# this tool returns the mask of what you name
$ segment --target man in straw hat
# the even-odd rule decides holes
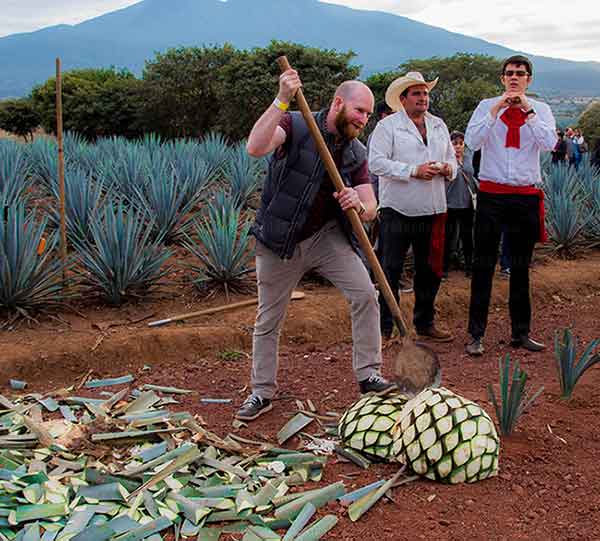
[[[407,250],[412,246],[415,264],[414,282],[415,302],[413,320],[419,338],[442,342],[452,341],[452,335],[434,325],[434,305],[443,270],[444,233],[446,210],[445,178],[452,179],[456,176],[457,164],[448,129],[443,120],[429,113],[429,92],[436,86],[438,79],[427,83],[420,72],[410,72],[391,83],[386,92],[386,102],[396,112],[378,123],[371,138],[369,156],[369,166],[372,173],[379,176],[380,236],[382,264],[392,290],[396,296]],[[384,336],[390,336],[392,331],[392,315],[383,299],[381,305],[381,329]]]
[[[258,157],[273,152],[259,210],[251,231],[256,238],[256,268],[259,303],[253,337],[252,392],[236,414],[237,419],[249,421],[270,410],[277,387],[278,341],[292,291],[307,271],[315,270],[339,288],[350,302],[353,340],[353,369],[362,393],[373,392],[382,393],[394,386],[381,376],[382,355],[377,294],[366,269],[355,249],[351,225],[343,211],[354,207],[363,221],[372,220],[376,213],[376,201],[368,172],[365,147],[357,138],[364,128],[374,107],[374,99],[369,87],[358,81],[346,81],[338,87],[329,107],[315,114],[315,118],[346,186],[340,193],[335,191],[307,125],[300,112],[287,112],[289,104],[302,84],[297,72],[291,69],[280,75],[278,96],[252,127],[247,144],[248,154]]]
[[[510,248],[510,267],[509,304],[512,332],[512,345],[532,351],[542,351],[546,346],[530,338],[531,310],[529,283],[529,268],[535,243],[545,239],[543,191],[541,189],[540,150],[552,151],[557,141],[555,120],[548,105],[526,96],[526,91],[532,80],[532,64],[525,56],[517,55],[504,60],[500,79],[506,89],[502,96],[483,100],[472,114],[465,135],[465,141],[472,150],[481,149],[480,186],[475,224],[475,245],[468,331],[472,338],[465,348],[468,354],[478,356],[484,353],[483,338],[486,329],[493,278],[501,233],[504,228]]]

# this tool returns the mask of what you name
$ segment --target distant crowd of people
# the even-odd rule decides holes
[[[573,167],[578,168],[583,158],[584,154],[588,152],[588,145],[584,138],[583,134],[579,128],[568,127],[564,132],[558,128],[556,132],[558,140],[553,150],[551,151],[553,164],[565,163],[566,162]]]

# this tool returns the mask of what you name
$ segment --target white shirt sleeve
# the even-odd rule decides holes
[[[379,122],[376,126],[371,138],[370,142],[368,162],[371,173],[378,176],[384,176],[394,180],[403,181],[409,181],[411,176],[415,172],[415,168],[414,164],[404,163],[393,159],[394,139],[392,126],[386,123]]]
[[[477,107],[470,119],[465,134],[465,144],[473,151],[481,149],[491,129],[498,119],[492,117],[490,111],[492,104],[490,101],[482,101]]]
[[[558,139],[556,133],[556,123],[549,107],[545,104],[536,104],[536,114],[531,116],[527,121],[526,124],[531,130],[534,138],[540,150],[550,151],[554,149]]]

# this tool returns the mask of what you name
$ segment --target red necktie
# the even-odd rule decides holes
[[[503,113],[500,118],[505,123],[508,128],[505,145],[507,147],[520,148],[520,127],[524,125],[528,115],[521,108],[515,107],[508,107]]]

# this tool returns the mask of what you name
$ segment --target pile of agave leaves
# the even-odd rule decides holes
[[[377,482],[347,494],[342,481],[321,488],[302,490],[304,483],[320,481],[327,457],[334,449],[334,441],[309,436],[301,431],[314,421],[324,426],[327,417],[308,410],[296,414],[279,432],[277,445],[245,439],[232,433],[222,438],[207,430],[203,420],[186,412],[171,412],[166,406],[177,403],[176,396],[190,391],[144,384],[138,389],[127,388],[115,393],[102,391],[99,399],[73,395],[74,387],[43,394],[26,394],[12,400],[0,395],[0,539],[24,541],[117,541],[161,540],[164,536],[213,541],[228,533],[246,541],[269,540],[318,540],[337,524],[337,515],[314,516],[318,508],[337,500],[346,505],[351,519],[355,521],[393,487],[403,483],[400,472],[391,479]],[[306,447],[294,450],[280,447],[297,433],[307,436]],[[91,380],[85,386],[96,389],[103,384],[131,381],[132,375],[118,380]]]

